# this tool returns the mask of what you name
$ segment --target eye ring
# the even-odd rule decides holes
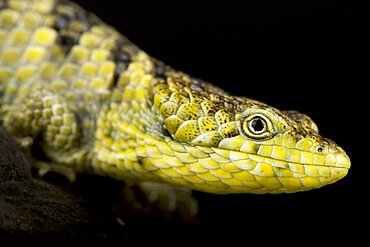
[[[242,119],[241,120],[238,124],[240,131],[241,129],[241,134],[247,138],[257,140],[265,140],[270,138],[274,135],[274,131],[272,122],[268,117],[263,114],[259,113],[255,113],[257,114],[252,114]]]

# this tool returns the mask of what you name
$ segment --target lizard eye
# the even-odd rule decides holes
[[[273,136],[273,129],[272,124],[269,118],[261,114],[253,114],[247,117],[243,119],[242,118],[242,122],[241,126],[242,132],[246,137],[256,139],[267,139]]]
[[[266,130],[267,126],[265,120],[259,117],[256,117],[254,118],[248,122],[248,127],[249,131],[253,133],[253,134],[257,134],[257,135],[262,133]]]

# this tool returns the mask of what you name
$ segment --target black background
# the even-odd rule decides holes
[[[128,1],[102,1],[78,0],[77,2],[117,29],[150,55],[177,69],[220,86],[232,94],[245,96],[263,101],[280,109],[295,109],[307,114],[318,124],[321,134],[333,140],[346,150],[353,164],[347,176],[336,183],[317,190],[301,193],[277,195],[229,195],[223,196],[194,193],[199,202],[199,216],[202,227],[182,229],[173,228],[171,234],[181,237],[204,236],[223,239],[263,237],[262,242],[270,238],[285,242],[295,235],[301,236],[303,241],[316,241],[320,236],[329,241],[346,239],[350,230],[357,227],[360,222],[367,222],[368,212],[365,200],[368,196],[367,173],[368,160],[366,152],[359,149],[368,137],[367,102],[368,89],[364,86],[369,83],[370,27],[370,9],[352,1],[341,3],[334,1],[147,1],[140,0]],[[164,240],[168,231],[154,224],[152,229],[160,239]],[[139,231],[138,235],[147,234]]]

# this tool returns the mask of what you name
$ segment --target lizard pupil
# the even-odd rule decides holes
[[[250,122],[250,126],[251,130],[252,131],[256,133],[260,133],[264,131],[266,127],[266,125],[264,121],[260,118],[256,118],[254,119]]]

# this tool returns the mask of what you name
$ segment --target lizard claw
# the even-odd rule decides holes
[[[76,179],[76,172],[72,169],[71,168],[56,164],[52,163],[48,163],[39,161],[33,166],[38,170],[38,175],[41,177],[45,176],[46,174],[50,172],[54,172],[61,175],[66,178],[71,183],[73,183]]]
[[[155,204],[159,206],[164,211],[170,213],[177,211],[184,215],[192,217],[196,215],[198,210],[198,205],[196,199],[192,197],[190,189],[171,186],[164,184],[160,183],[148,182],[140,182],[139,186],[141,190],[144,194],[149,204]]]

